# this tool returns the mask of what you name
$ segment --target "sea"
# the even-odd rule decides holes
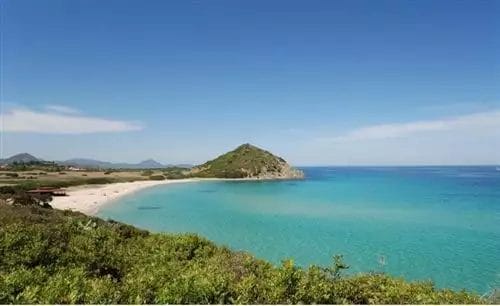
[[[438,288],[467,289],[482,294],[500,286],[500,169],[496,166],[429,166],[425,167],[304,167],[305,179],[293,181],[217,181],[171,184],[149,188],[120,199],[102,208],[98,216],[120,221],[156,232],[181,233],[195,233],[234,250],[245,251],[278,265],[285,259],[293,259],[297,265],[305,267],[313,265],[329,266],[335,254],[343,255],[345,263],[350,266],[346,273],[383,272],[412,281],[433,281]]]

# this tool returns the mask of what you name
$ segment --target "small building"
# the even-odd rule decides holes
[[[71,166],[68,168],[68,170],[73,171],[84,171],[85,169],[77,167]]]
[[[40,188],[27,191],[30,194],[42,195],[61,196],[66,196],[66,192],[64,189],[49,187],[40,187]]]

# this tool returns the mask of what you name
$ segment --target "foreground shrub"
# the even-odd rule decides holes
[[[15,178],[19,177],[19,174],[14,172],[6,172],[8,173],[3,173],[4,176],[8,177]]]
[[[343,276],[342,271],[347,268],[340,257],[334,257],[331,267],[326,268],[314,266],[305,269],[295,266],[292,260],[285,261],[278,267],[241,252],[234,252],[195,235],[152,234],[114,221],[106,221],[67,211],[51,210],[35,206],[14,206],[0,203],[0,304],[23,303],[47,304],[62,303],[136,304],[149,303],[225,303],[293,304],[298,303],[379,303],[386,304],[427,303],[432,304],[447,303],[483,303],[479,297],[470,293],[436,289],[430,282],[409,282],[382,274],[366,274],[351,276]]]

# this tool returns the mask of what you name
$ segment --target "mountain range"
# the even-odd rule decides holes
[[[120,169],[146,169],[161,168],[174,167],[191,168],[193,165],[185,164],[163,164],[156,161],[152,159],[148,159],[137,163],[114,163],[110,162],[91,159],[81,158],[76,158],[63,161],[54,161],[58,164],[68,166],[81,167],[85,168]],[[12,164],[16,162],[19,163],[40,162],[44,161],[28,153],[20,153],[5,159],[0,159],[0,164],[5,165]]]

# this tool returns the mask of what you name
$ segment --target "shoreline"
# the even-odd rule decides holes
[[[92,216],[96,215],[102,207],[113,201],[141,190],[156,186],[181,183],[185,183],[209,181],[261,181],[284,180],[283,178],[274,179],[252,178],[184,178],[186,179],[164,180],[159,181],[149,180],[115,183],[99,185],[83,185],[66,188],[66,196],[55,196],[49,204],[56,209],[77,211]]]
[[[189,178],[187,179],[152,181],[153,180],[143,181],[124,182],[98,185],[85,185],[70,187],[66,189],[66,196],[59,196],[53,197],[52,201],[49,204],[56,209],[77,211],[91,216],[96,215],[101,208],[113,201],[141,190],[156,186],[179,183],[186,183],[204,181],[208,179]]]

